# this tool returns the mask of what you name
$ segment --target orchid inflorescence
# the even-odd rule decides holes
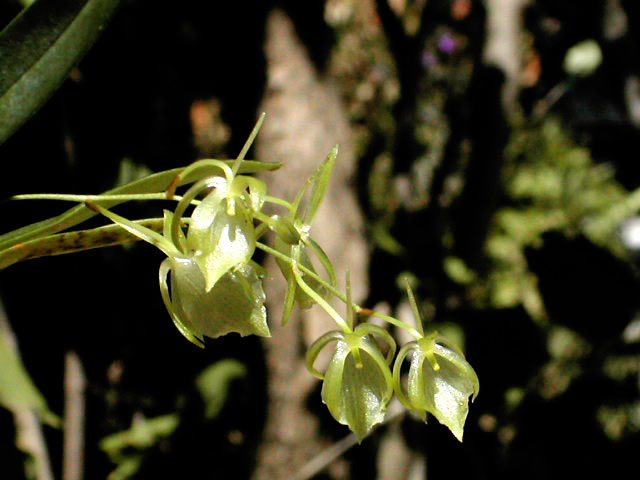
[[[350,284],[347,276],[346,295],[339,290],[334,269],[328,256],[310,235],[312,221],[326,193],[338,151],[336,146],[303,186],[292,202],[269,196],[267,182],[247,174],[274,169],[259,162],[245,161],[244,157],[260,127],[260,121],[236,160],[200,160],[179,171],[162,191],[137,193],[129,189],[126,194],[107,194],[95,196],[61,195],[26,195],[15,197],[80,201],[93,212],[102,214],[130,235],[155,245],[168,257],[160,264],[159,279],[162,298],[175,325],[188,340],[201,347],[205,345],[204,337],[215,338],[232,332],[270,337],[263,286],[264,269],[253,260],[256,248],[274,256],[288,286],[282,322],[290,320],[294,305],[305,310],[318,303],[335,322],[338,328],[321,336],[308,349],[306,362],[308,370],[323,381],[321,397],[335,419],[350,428],[360,441],[385,419],[387,406],[395,394],[402,404],[425,420],[427,413],[432,414],[461,441],[470,398],[475,399],[479,389],[478,378],[458,348],[436,332],[425,335],[416,302],[410,289],[408,293],[417,328],[393,317],[362,308],[352,302]],[[161,228],[151,228],[142,222],[128,220],[107,207],[124,201],[141,199],[175,200],[177,204],[173,212],[166,210],[158,221]],[[396,357],[396,342],[387,330],[371,322],[357,323],[358,318],[376,317],[409,332],[415,340],[401,347]],[[332,345],[331,359],[324,374],[314,366],[319,352]],[[346,305],[346,317],[341,316],[329,302],[334,296]],[[262,211],[265,204],[275,205],[283,214],[269,215]],[[260,241],[269,230],[275,233],[273,247]],[[410,361],[407,380],[403,380],[402,368],[406,358]],[[190,187],[181,195],[176,194],[177,187],[191,183]],[[314,266],[318,262],[326,275],[320,275]]]

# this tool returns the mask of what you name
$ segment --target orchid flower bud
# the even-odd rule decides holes
[[[393,395],[393,387],[389,364],[395,353],[395,343],[386,330],[371,324],[361,324],[351,333],[336,330],[329,332],[321,337],[311,346],[307,355],[307,366],[311,373],[323,380],[322,399],[335,419],[342,424],[347,425],[361,441],[371,432],[375,425],[383,422],[387,406]],[[334,341],[337,343],[325,375],[318,372],[313,365],[320,351],[329,343]],[[389,353],[385,359],[374,336],[382,337],[389,345]]]
[[[310,236],[311,224],[328,189],[329,182],[337,156],[338,150],[336,145],[316,171],[312,174],[298,193],[292,205],[288,216],[274,218],[275,222],[270,226],[276,233],[275,249],[316,274],[309,252],[313,252],[328,274],[330,283],[335,286],[337,283],[334,268],[325,252]],[[301,309],[308,309],[316,303],[296,285],[291,270],[291,264],[278,260],[278,265],[283,275],[287,281],[288,287],[283,314],[283,326],[290,319],[294,303],[298,304]],[[303,274],[307,282],[315,292],[324,298],[329,298],[330,292],[316,281]]]

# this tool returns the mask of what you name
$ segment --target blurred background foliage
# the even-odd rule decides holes
[[[265,22],[275,7],[289,16],[319,75],[338,89],[356,148],[357,170],[352,182],[366,223],[370,262],[367,305],[406,311],[399,279],[411,276],[429,325],[459,339],[483,386],[468,418],[464,444],[458,445],[434,420],[426,427],[408,417],[386,427],[346,454],[346,470],[321,472],[313,478],[507,478],[540,479],[610,476],[634,470],[640,438],[640,256],[640,167],[635,157],[640,139],[640,6],[632,0],[342,0],[162,3],[143,0],[126,0],[96,44],[42,109],[0,147],[3,197],[26,192],[96,193],[147,172],[175,167],[206,156],[232,156],[240,150],[266,91]],[[30,383],[24,387],[31,407],[62,416],[65,351],[76,351],[87,375],[85,478],[167,478],[186,474],[200,478],[251,478],[265,420],[268,373],[260,340],[230,336],[214,341],[201,353],[177,335],[159,300],[155,278],[159,255],[150,249],[135,245],[12,265],[0,278],[0,296],[20,346],[22,361],[47,403]],[[23,478],[26,457],[16,446],[14,419],[5,409],[0,411],[0,457],[3,478]],[[3,232],[61,212],[59,204],[2,204]],[[44,427],[53,471],[59,476],[63,448],[60,429]],[[406,462],[401,470],[385,464],[390,438],[400,438]],[[23,7],[17,0],[0,3],[0,22],[5,26]],[[334,442],[346,434],[324,415],[320,435]],[[5,373],[23,368],[0,343],[0,367]],[[0,374],[0,401],[6,404],[9,376]],[[150,205],[130,206],[133,215],[151,214]]]

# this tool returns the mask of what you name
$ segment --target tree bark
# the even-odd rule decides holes
[[[261,108],[268,115],[257,141],[257,157],[262,160],[283,162],[283,168],[269,175],[270,194],[293,200],[298,190],[336,144],[341,146],[329,191],[314,221],[311,234],[325,250],[335,266],[340,284],[344,284],[346,270],[350,272],[355,302],[362,300],[367,289],[367,250],[363,235],[363,223],[351,182],[356,166],[348,118],[337,91],[328,81],[320,78],[296,34],[293,23],[282,11],[274,11],[268,16],[265,50],[267,62],[267,88]],[[306,347],[323,333],[335,327],[329,317],[317,306],[307,311],[295,313],[286,328],[280,325],[286,285],[274,262],[270,258],[266,265],[270,275],[266,285],[270,323],[273,337],[265,342],[268,373],[268,390],[269,402],[263,443],[259,448],[254,480],[290,478],[307,462],[327,446],[328,440],[318,435],[319,420],[306,408],[307,398],[317,385],[317,380],[308,373],[303,365]],[[337,462],[328,468],[333,479],[344,470],[344,463]],[[339,313],[345,311],[343,306],[337,305]]]

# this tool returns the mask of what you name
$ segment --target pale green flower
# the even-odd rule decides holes
[[[174,323],[184,336],[197,345],[202,346],[204,336],[215,338],[234,331],[243,336],[251,334],[271,336],[266,320],[265,297],[257,266],[250,261],[257,243],[252,214],[260,210],[266,194],[266,184],[261,180],[240,175],[234,176],[230,168],[220,161],[207,161],[219,166],[225,175],[206,178],[193,185],[178,204],[174,214],[165,211],[163,236],[96,205],[92,208],[108,217],[128,231],[162,250],[169,257],[161,263],[159,279],[162,297]],[[186,236],[181,226],[182,215],[200,192],[211,189],[193,211]],[[167,280],[170,274],[170,290]]]
[[[392,377],[389,365],[395,353],[395,343],[386,330],[371,324],[361,324],[352,332],[332,331],[319,338],[311,347],[307,355],[307,365],[312,374],[323,380],[322,399],[335,419],[342,424],[347,425],[361,441],[371,432],[375,425],[383,422],[387,406],[393,395]],[[320,351],[329,343],[334,341],[337,343],[325,375],[318,372],[313,365]],[[382,354],[374,335],[383,338],[389,345],[390,349],[386,359]]]
[[[479,383],[477,375],[459,350],[449,344],[447,340],[435,333],[403,346],[398,355],[393,369],[394,385],[398,397],[403,404],[420,415],[426,420],[426,414],[429,413],[436,417],[440,423],[448,427],[458,440],[462,441],[464,425],[468,412],[470,395],[474,401],[479,391]],[[411,354],[409,372],[406,393],[401,383],[401,373],[402,363]]]
[[[205,288],[205,279],[195,259],[167,258],[162,264],[160,270],[160,285],[164,302],[175,324],[183,334],[193,341],[192,336],[201,342],[204,336],[215,338],[235,331],[242,336],[252,334],[267,337],[271,335],[266,321],[265,296],[261,281],[253,265],[247,264],[225,273],[208,292]],[[171,271],[171,293],[169,293],[166,278]]]

